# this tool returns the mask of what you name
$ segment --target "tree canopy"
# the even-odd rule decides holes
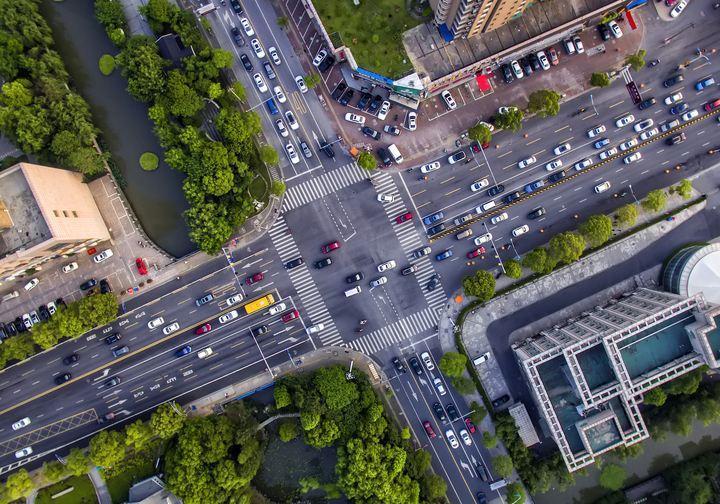
[[[530,94],[529,99],[528,108],[529,112],[534,113],[541,117],[555,116],[558,114],[560,106],[559,103],[561,95],[555,91],[544,89],[542,90],[537,90]]]
[[[599,478],[599,482],[601,486],[610,490],[618,490],[623,487],[623,485],[627,476],[626,470],[621,466],[614,464],[606,464],[603,468]]]
[[[491,272],[483,270],[477,270],[474,275],[465,276],[462,283],[466,295],[476,297],[482,301],[486,301],[492,298],[495,292],[495,279]]]
[[[520,131],[524,117],[524,112],[518,107],[513,107],[503,114],[496,114],[494,121],[496,127],[515,132]]]
[[[590,81],[591,85],[599,87],[604,87],[609,86],[611,82],[609,77],[606,72],[601,72],[597,73],[592,73]]]
[[[591,216],[579,226],[579,230],[588,243],[592,247],[597,247],[608,241],[612,235],[612,221],[608,216],[601,214]]]
[[[438,364],[441,371],[447,376],[453,378],[462,376],[466,368],[467,358],[464,354],[450,351],[445,353],[441,358]]]
[[[468,137],[482,145],[488,144],[492,139],[492,133],[488,127],[484,124],[478,123],[468,129]]]
[[[650,191],[647,195],[641,202],[642,207],[647,211],[658,212],[664,209],[667,203],[667,194],[661,189],[655,189],[657,190]]]

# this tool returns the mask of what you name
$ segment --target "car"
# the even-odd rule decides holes
[[[623,160],[625,164],[629,164],[642,158],[642,156],[640,152],[635,152],[623,158]]]
[[[493,225],[495,225],[503,221],[508,219],[509,217],[507,212],[504,212],[497,215],[493,216],[490,220]]]
[[[286,111],[285,114],[284,114],[289,126],[292,130],[296,130],[300,127],[294,115],[291,111]]]
[[[435,402],[432,407],[437,419],[443,424],[447,424],[447,419],[445,411],[442,406],[439,402]]]
[[[424,174],[437,170],[441,167],[441,165],[439,161],[429,163],[425,164],[420,167],[420,172]]]
[[[104,384],[106,388],[110,388],[114,387],[118,385],[122,382],[121,378],[118,376],[114,376],[106,381],[105,384]]]
[[[391,106],[390,102],[386,100],[387,101],[383,101],[378,112],[377,117],[380,121],[385,120],[389,112],[390,106]]]
[[[633,127],[634,131],[638,133],[643,131],[653,126],[654,123],[652,119],[647,119],[636,123]]]
[[[268,89],[262,76],[260,73],[255,73],[253,76],[254,81],[258,89],[261,93],[264,93],[268,91]]]
[[[422,222],[426,225],[430,225],[444,218],[444,213],[441,211],[439,211],[434,213],[423,218]]]
[[[416,258],[420,258],[427,255],[431,253],[431,247],[427,246],[415,250],[412,255]]]
[[[457,226],[461,225],[469,221],[473,218],[473,214],[469,213],[471,214],[466,214],[458,217],[454,219],[453,223]]]
[[[114,357],[118,357],[126,354],[130,351],[128,346],[122,346],[116,348],[112,350],[112,354]]]
[[[614,37],[618,39],[622,37],[623,33],[618,24],[614,20],[609,22],[608,21],[608,26]]]
[[[284,302],[280,302],[271,307],[268,311],[269,316],[270,315],[276,315],[280,313],[285,310],[286,310],[287,306]]]
[[[544,186],[544,181],[542,180],[537,180],[524,186],[524,192],[529,194],[540,188]]]
[[[201,335],[211,331],[212,327],[210,323],[206,323],[196,328],[195,333],[197,335]]]
[[[527,217],[532,220],[536,219],[546,214],[546,211],[544,207],[539,207],[527,213]]]
[[[720,107],[720,99],[715,99],[717,100],[707,102],[703,107],[705,111],[711,111],[716,109],[716,108]]]
[[[231,30],[231,38],[232,36],[234,42],[238,47],[242,47],[246,45],[246,43],[238,28],[232,25]]]
[[[692,110],[687,112],[682,115],[681,117],[683,121],[687,122],[697,117],[699,114],[698,110],[694,109]]]
[[[542,69],[545,70],[549,70],[551,65],[550,64],[547,57],[544,52],[543,50],[536,52],[536,56],[539,62]]]
[[[6,338],[14,336],[18,334],[16,323],[13,321],[9,322],[5,325],[6,334]]]
[[[335,57],[332,55],[328,55],[320,64],[317,69],[321,72],[324,72],[330,68],[335,62]]]
[[[575,35],[573,38],[573,42],[576,48],[577,53],[580,54],[584,53],[584,47],[579,35]]]
[[[492,240],[492,234],[488,232],[475,238],[473,241],[476,246],[479,246]]]
[[[400,224],[411,220],[413,216],[414,215],[410,212],[406,212],[406,213],[396,216],[395,220],[396,224]]]
[[[298,75],[294,79],[299,90],[303,94],[308,92],[308,89],[303,77]]]
[[[365,117],[363,116],[351,113],[346,113],[344,117],[346,121],[357,124],[362,125],[364,125],[365,121]]]
[[[264,274],[261,272],[259,272],[254,274],[247,277],[246,276],[245,283],[247,285],[251,285],[264,279]]]
[[[680,2],[670,11],[670,15],[673,19],[674,18],[678,17],[683,11],[687,5],[687,0],[680,0]]]
[[[442,261],[453,256],[453,252],[450,248],[436,255],[436,257],[435,257],[437,261]]]
[[[537,72],[543,69],[543,65],[541,63],[539,58],[536,53],[533,53],[529,55],[528,54],[527,58],[531,66],[533,71]],[[548,63],[548,67],[549,69],[549,65]]]
[[[392,363],[396,370],[400,373],[406,373],[406,369],[401,360],[397,357],[393,357],[392,362]]]
[[[377,271],[381,273],[387,270],[393,269],[396,267],[396,263],[394,260],[390,260],[385,262],[378,265],[377,267]]]
[[[365,110],[368,106],[372,98],[371,94],[366,92],[362,92],[361,96],[356,106],[357,108],[361,110]]]
[[[180,328],[179,322],[175,322],[163,328],[163,334],[167,335],[171,334],[176,331]]]
[[[450,403],[446,405],[446,409],[448,417],[450,421],[450,422],[454,422],[460,418],[456,408],[453,403]]]
[[[489,185],[489,182],[487,178],[478,181],[476,181],[470,185],[470,189],[472,192],[476,192],[481,190]]]
[[[400,130],[398,127],[390,125],[386,125],[382,128],[385,132],[395,136],[399,136],[400,134]]]
[[[268,48],[268,52],[273,62],[276,66],[280,66],[281,64],[281,60],[278,53],[276,47],[272,46]]]
[[[22,321],[26,330],[30,330],[34,324],[29,314],[26,313],[22,315]]]
[[[239,2],[239,0],[230,0],[230,3],[232,8],[235,13],[239,15],[243,12],[242,8]]]
[[[73,353],[63,358],[63,364],[67,365],[71,365],[79,361],[79,356],[77,353]]]
[[[50,315],[49,311],[45,305],[40,305],[38,308],[37,312],[39,313],[40,318],[42,321],[46,321],[50,319]]]
[[[601,160],[604,160],[608,158],[617,154],[619,150],[615,147],[613,147],[609,149],[600,153],[599,156]]]
[[[429,421],[423,421],[423,426],[427,434],[430,439],[434,439],[436,436],[436,434],[433,429],[432,426]]]
[[[593,161],[592,158],[588,157],[578,162],[574,165],[575,170],[579,171],[591,165],[592,165]]]
[[[595,193],[600,194],[608,190],[611,186],[611,182],[609,181],[605,181],[596,185],[594,188]]]
[[[370,113],[377,111],[380,107],[380,106],[383,101],[382,97],[378,95],[375,95],[369,105],[368,110]]]
[[[565,51],[567,55],[570,55],[575,54],[575,47],[572,39],[571,38],[567,38],[567,39],[562,40],[562,44]]]
[[[457,108],[457,104],[451,94],[448,90],[444,90],[443,92],[442,90],[441,96],[448,110],[454,110]]]
[[[198,307],[202,306],[210,302],[214,299],[214,297],[212,293],[208,293],[197,299],[196,300],[195,302]]]
[[[285,149],[286,153],[292,164],[296,164],[299,163],[300,159],[296,152],[292,143],[289,143],[285,145]]]
[[[392,203],[394,200],[394,196],[391,194],[379,193],[376,198],[378,202],[385,203]]]
[[[356,273],[349,275],[345,278],[346,283],[351,284],[360,281],[364,278],[364,274],[361,272],[356,272]]]
[[[192,348],[190,345],[186,345],[176,350],[175,355],[177,357],[182,357],[192,352]]]
[[[556,159],[546,164],[545,167],[547,171],[551,171],[554,170],[563,166],[563,161],[560,159]]]
[[[511,83],[514,79],[513,71],[509,65],[507,64],[503,64],[500,68],[504,80],[506,84],[507,84]]]
[[[197,357],[201,359],[204,359],[212,355],[213,351],[211,347],[206,347],[197,353]]]
[[[617,128],[620,128],[626,126],[626,125],[631,123],[635,121],[634,115],[630,114],[626,114],[626,115],[616,120],[615,124]]]
[[[24,290],[29,291],[33,289],[39,284],[39,280],[37,278],[33,278],[24,285]]]
[[[224,324],[228,322],[237,318],[238,314],[237,310],[232,310],[228,312],[219,317],[218,321],[220,322],[218,323]]]
[[[114,343],[122,339],[122,335],[118,333],[113,333],[105,338],[104,337],[104,342],[109,345]]]
[[[340,82],[335,88],[332,92],[331,95],[332,98],[339,101],[339,100],[346,91],[348,88],[347,84],[344,82]]]
[[[668,145],[675,145],[683,142],[686,140],[686,136],[684,132],[682,132],[679,134],[671,137],[667,139],[666,139],[665,143]]]
[[[519,191],[515,191],[515,192],[507,194],[503,199],[503,203],[509,204],[520,198],[523,195]]]
[[[468,430],[471,434],[474,434],[476,431],[476,427],[473,423],[470,418],[466,418],[465,417],[464,422]]]
[[[571,150],[571,145],[568,143],[564,143],[555,147],[553,151],[554,154],[559,156]]]
[[[445,435],[449,443],[453,449],[458,449],[459,445],[458,441],[452,429],[448,429],[447,431],[446,429]]]
[[[360,131],[365,135],[375,140],[380,140],[381,136],[381,133],[374,129],[367,126],[363,126]]]
[[[305,141],[301,140],[300,143],[300,148],[306,158],[311,158],[313,154],[309,146]]]
[[[382,148],[378,148],[377,153],[380,158],[382,160],[384,167],[388,167],[392,164],[393,160],[387,150],[381,147]]]
[[[321,247],[321,252],[325,254],[327,254],[335,250],[339,249],[341,245],[340,244],[339,242],[335,240],[326,244]]]
[[[15,452],[15,457],[18,459],[31,455],[33,451],[32,447],[26,447],[22,449]]]
[[[282,322],[287,323],[291,322],[293,320],[297,319],[299,316],[299,312],[296,308],[292,310],[287,312],[288,313],[283,314],[281,318]]]
[[[689,108],[689,104],[682,102],[684,103],[679,103],[669,109],[669,113],[672,115],[677,115],[682,113],[688,110]]]
[[[557,52],[553,47],[550,47],[546,49],[546,50],[548,57],[552,66],[555,66],[559,64],[559,58]]]
[[[250,42],[251,46],[253,49],[258,59],[261,59],[265,57],[265,53],[263,48],[261,44],[257,38],[253,38]]]
[[[522,225],[512,230],[512,234],[514,238],[527,233],[528,231],[529,233],[529,226],[527,225]]]
[[[519,169],[523,169],[533,164],[537,161],[535,157],[536,156],[531,156],[518,162],[518,167]]]
[[[481,246],[475,249],[474,249],[466,254],[467,259],[472,259],[481,256],[481,255],[486,253],[486,249]]]
[[[665,123],[660,126],[660,129],[662,133],[666,132],[680,125],[681,121],[679,119],[675,119],[669,123]]]
[[[25,417],[17,421],[12,424],[12,430],[18,430],[24,427],[25,427],[31,423],[31,421],[29,417]]]
[[[253,70],[253,66],[248,56],[245,53],[241,53],[243,54],[240,54],[240,59],[243,66],[247,72],[252,72]]]
[[[626,151],[638,145],[639,141],[635,138],[631,138],[620,144],[619,147],[620,151]]]
[[[333,149],[332,146],[323,140],[319,142],[320,148],[320,149],[328,158],[335,159],[335,154]]]
[[[31,320],[33,324],[39,324],[41,321],[39,317],[38,316],[37,312],[33,310],[29,314]]]
[[[663,82],[663,86],[667,88],[674,86],[679,83],[683,81],[684,81],[684,76],[680,74],[676,74],[676,75],[670,77]]]
[[[328,55],[327,51],[323,48],[321,48],[315,56],[312,62],[312,64],[317,68],[320,64]]]
[[[426,232],[428,236],[431,236],[439,233],[443,231],[446,227],[444,223],[441,223],[437,225],[427,229]]]
[[[596,126],[588,131],[587,130],[587,135],[589,138],[593,138],[598,135],[605,132],[607,128],[603,125],[601,124]]]
[[[60,385],[67,382],[68,381],[72,378],[71,374],[67,372],[60,374],[54,378],[54,382],[58,385]]]
[[[372,288],[378,287],[387,283],[387,277],[383,276],[381,276],[375,279],[374,279],[369,282],[369,286]]]
[[[303,264],[305,260],[301,257],[297,257],[285,263],[284,266],[285,269],[290,270]]]
[[[437,286],[438,286],[440,277],[437,273],[432,275],[426,285],[427,290],[430,291],[434,291]]]
[[[111,249],[107,249],[93,257],[93,261],[98,264],[104,261],[113,256],[113,253]]]
[[[604,24],[599,24],[597,27],[599,33],[603,41],[607,41],[612,37],[612,33],[608,25]]]
[[[467,158],[466,153],[463,151],[458,151],[449,156],[447,160],[450,165],[455,164]]]
[[[487,194],[489,197],[493,197],[504,192],[505,188],[505,186],[501,184],[492,187],[487,190]]]
[[[640,140],[645,141],[659,134],[659,129],[657,128],[652,128],[652,129],[642,132],[640,136]]]
[[[604,138],[597,141],[592,146],[596,149],[600,149],[610,143],[610,141],[608,138]]]
[[[420,363],[417,357],[414,356],[409,359],[409,363],[416,375],[422,375],[424,372]]]
[[[497,408],[508,402],[510,399],[509,395],[505,394],[504,394],[491,402],[493,408]]]
[[[518,79],[523,79],[524,75],[523,71],[518,61],[513,59],[510,63],[510,67],[512,70],[514,77]]]
[[[671,105],[675,103],[679,102],[683,99],[683,95],[682,92],[677,92],[665,98],[664,101],[665,105]]]
[[[162,317],[157,317],[149,321],[147,325],[149,329],[153,329],[163,324],[164,322],[164,318]]]
[[[416,264],[412,264],[407,267],[403,269],[402,269],[401,273],[403,276],[407,276],[414,273],[418,271],[418,267]]]
[[[533,69],[528,59],[523,57],[518,60],[519,63],[522,68],[525,75],[529,76],[533,73]]]
[[[313,266],[317,269],[321,269],[331,265],[332,263],[332,259],[328,257],[316,261]]]
[[[75,262],[72,262],[62,267],[61,271],[64,273],[68,273],[78,269],[79,265]]]
[[[461,438],[466,446],[470,446],[472,445],[472,441],[470,436],[466,429],[461,429],[459,432],[460,439]]]
[[[433,383],[436,388],[439,395],[442,396],[446,395],[447,392],[440,378],[434,378]]]
[[[415,131],[417,127],[417,113],[413,111],[409,111],[407,115],[406,120],[407,129],[410,131]]]

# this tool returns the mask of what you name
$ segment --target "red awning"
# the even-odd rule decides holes
[[[631,28],[633,30],[637,29],[637,26],[635,21],[632,15],[631,11],[628,10],[626,13],[626,17]]]
[[[480,74],[476,74],[476,81],[480,90],[483,92],[488,92],[492,90],[492,87],[490,83],[487,75]]]

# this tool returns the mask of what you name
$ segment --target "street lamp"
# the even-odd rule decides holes
[[[479,141],[478,143],[479,147],[489,171],[491,176],[493,180],[494,185],[497,186],[497,181],[491,168],[487,158],[485,154],[484,149],[481,143]],[[476,165],[479,166],[479,163]]]
[[[641,206],[633,190],[632,185],[633,184],[628,184],[628,187],[633,198],[635,202],[638,206]],[[647,222],[647,218],[644,216],[643,220]]]
[[[515,259],[518,260],[520,259],[520,257],[519,253],[518,253],[511,236],[510,241],[510,242],[515,253]]]
[[[495,256],[497,257],[498,261],[504,275],[506,271],[498,250],[490,233],[487,225],[486,222],[484,222],[482,223],[485,228],[486,233],[490,234],[491,237],[490,242],[495,252]]]

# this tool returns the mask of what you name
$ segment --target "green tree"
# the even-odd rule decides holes
[[[488,449],[496,448],[498,440],[496,436],[487,431],[483,431],[483,445]]]
[[[524,504],[526,500],[526,495],[521,484],[518,482],[514,482],[508,484],[506,488],[506,501],[510,504]]]
[[[194,89],[190,86],[185,77],[179,70],[173,70],[168,73],[165,91],[162,97],[161,101],[173,115],[180,117],[194,117],[203,107],[203,100]]]
[[[261,132],[262,127],[259,115],[253,112],[243,112],[234,110],[222,109],[214,121],[218,131],[227,142],[231,145],[236,144],[241,145],[248,141],[253,137]],[[261,157],[268,154],[267,149],[261,148],[260,153]]]
[[[477,270],[474,275],[468,276],[463,279],[463,287],[466,295],[477,297],[481,302],[485,302],[493,297],[495,292],[495,279],[491,272],[483,270]]]
[[[279,155],[276,149],[270,145],[261,145],[259,149],[260,158],[265,164],[270,165],[277,166],[279,163]]]
[[[66,467],[57,460],[53,460],[48,462],[44,462],[42,468],[42,474],[49,482],[53,483],[58,481],[62,479],[66,476],[67,472]]]
[[[90,461],[84,451],[78,448],[72,448],[69,454],[66,458],[66,468],[69,473],[75,476],[81,476],[88,472],[88,468]]]
[[[154,32],[159,33],[163,32],[163,25],[171,24],[170,23],[173,17],[173,6],[166,0],[149,0],[146,4],[141,6],[139,10],[148,20]]]
[[[33,341],[44,350],[52,347],[56,345],[59,339],[56,324],[52,324],[52,319],[51,321],[34,325],[31,335]]]
[[[720,400],[712,398],[706,398],[697,402],[696,409],[697,418],[706,426],[716,423],[720,423]]]
[[[11,502],[12,501],[20,498],[28,494],[32,490],[34,489],[34,484],[29,474],[26,469],[22,468],[8,476],[5,485],[5,491]]]
[[[119,309],[119,304],[114,294],[110,293],[104,294],[97,294],[85,297],[78,301],[78,315],[87,328],[86,330],[110,323],[117,318]],[[72,336],[77,336],[77,333]]]
[[[486,409],[481,405],[474,400],[470,405],[470,419],[474,424],[479,425],[488,414]]]
[[[371,171],[377,168],[377,160],[370,152],[364,151],[358,156],[357,162],[360,167],[366,170]]]
[[[271,191],[275,196],[280,197],[284,194],[286,190],[286,186],[285,183],[279,180],[275,180],[274,182],[273,180]]]
[[[95,465],[106,468],[111,468],[125,458],[125,444],[123,436],[120,432],[109,430],[102,430],[92,437],[89,444],[89,458]]]
[[[509,259],[504,262],[505,274],[509,277],[515,279],[519,279],[522,275],[522,267],[520,262],[513,259]]]
[[[634,226],[637,220],[638,212],[636,205],[632,203],[629,203],[619,208],[616,213],[616,218],[619,225],[626,228]]]
[[[437,474],[429,474],[422,479],[422,493],[428,501],[436,501],[444,498],[447,491],[447,485],[443,477]]]
[[[276,18],[276,22],[280,27],[284,28],[287,26],[288,22],[288,18],[284,16],[280,16]]]
[[[691,395],[696,393],[702,380],[702,378],[706,371],[706,367],[695,369],[695,370],[671,381],[665,385],[665,391],[671,395]]]
[[[236,97],[239,101],[246,102],[246,91],[243,85],[239,82],[235,80],[230,87],[231,94]]]
[[[482,145],[485,145],[490,143],[492,139],[492,133],[488,127],[484,124],[479,123],[469,128],[468,133],[468,137]]]
[[[599,87],[604,87],[609,86],[611,82],[606,72],[601,72],[599,73],[592,73],[590,81],[591,85]]]
[[[279,435],[280,439],[284,442],[289,442],[297,437],[299,433],[298,426],[296,421],[292,419],[289,419],[282,422],[279,427]]]
[[[664,405],[667,399],[667,395],[662,387],[657,387],[650,390],[644,394],[643,398],[643,402],[648,405],[658,406],[659,407]]]
[[[579,230],[588,243],[592,247],[598,247],[608,241],[612,235],[612,221],[608,216],[600,214],[591,216],[579,226]]]
[[[528,111],[532,113],[536,113],[540,117],[556,116],[559,111],[561,94],[551,90],[544,89],[542,90],[535,91],[529,95]]]
[[[438,365],[443,374],[452,378],[462,376],[465,370],[467,362],[467,357],[463,354],[451,351],[444,354],[439,361]]]
[[[151,415],[149,424],[152,430],[153,434],[163,439],[169,439],[175,435],[183,426],[186,420],[186,413],[176,402],[168,402],[160,405]]]
[[[319,369],[315,374],[313,382],[330,411],[339,411],[343,409],[354,401],[358,399],[359,395],[357,387],[353,381],[347,380],[345,374],[346,370],[340,366],[332,366]]]
[[[159,54],[153,39],[145,36],[134,36],[128,40],[124,48],[117,58],[117,62],[122,68],[122,73],[128,82],[128,90],[138,101],[150,102],[163,93],[165,88],[165,78],[164,69],[166,62]]]
[[[140,420],[136,420],[134,423],[125,425],[125,444],[137,451],[139,451],[146,447],[153,437],[153,431],[149,424]]]
[[[282,384],[277,384],[274,389],[274,394],[275,406],[278,410],[286,407],[292,405],[292,398],[289,391],[287,387]]]
[[[108,30],[119,28],[124,29],[128,26],[123,11],[122,4],[117,0],[95,0],[94,5],[95,18]]]
[[[692,198],[692,185],[689,179],[684,179],[676,186],[671,187],[671,193],[675,193],[682,197],[682,198],[686,200]]]
[[[625,65],[629,65],[633,70],[637,72],[644,68],[646,63],[645,62],[646,50],[640,49],[637,53],[631,54],[627,56],[625,61]]]
[[[464,395],[470,394],[476,392],[476,390],[473,381],[469,378],[462,376],[451,378],[451,382],[456,391]]]
[[[506,130],[517,132],[522,128],[522,122],[524,118],[524,112],[519,107],[509,109],[505,114],[499,114],[495,117],[494,122],[496,127]]]
[[[585,248],[585,240],[577,232],[568,231],[554,236],[550,241],[548,247],[548,258],[555,264],[561,263],[568,264],[578,260],[581,256]]]
[[[667,202],[667,194],[661,189],[655,189],[657,190],[650,191],[645,198],[641,202],[642,207],[647,211],[658,212],[662,211],[665,207]]]
[[[538,247],[527,253],[522,260],[522,265],[527,268],[531,269],[535,274],[545,274],[553,270],[554,264],[548,259],[547,249],[540,247]]]
[[[304,79],[306,85],[309,89],[313,89],[314,88],[320,83],[322,79],[321,79],[320,75],[314,72],[311,72],[311,73],[305,76]]]
[[[495,472],[502,478],[508,478],[511,476],[513,469],[513,464],[512,460],[509,456],[505,455],[499,455],[492,458],[492,465]]]
[[[621,466],[614,464],[608,464],[604,466],[599,478],[600,485],[605,488],[611,490],[618,490],[622,488],[627,476],[626,470]]]

